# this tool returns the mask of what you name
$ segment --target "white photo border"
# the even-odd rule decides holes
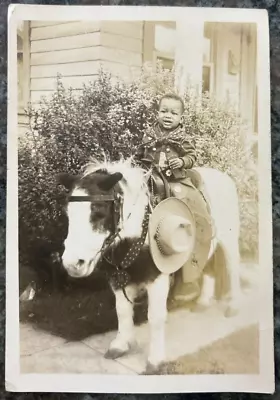
[[[274,374],[273,315],[272,201],[271,168],[270,107],[269,28],[267,10],[206,8],[136,6],[68,6],[11,5],[8,14],[8,126],[7,149],[7,190],[6,273],[6,370],[5,374],[6,390],[13,392],[46,392],[123,393],[240,392],[265,393],[273,393],[275,389]],[[259,252],[261,274],[260,301],[261,306],[259,331],[260,335],[260,373],[255,375],[196,375],[140,376],[81,374],[20,374],[19,324],[18,231],[18,167],[17,86],[16,32],[18,22],[22,20],[30,21],[38,20],[53,21],[68,20],[130,20],[179,20],[191,21],[257,23],[257,54],[258,90],[259,152],[258,160],[259,180]]]

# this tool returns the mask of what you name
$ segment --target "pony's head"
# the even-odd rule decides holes
[[[71,277],[86,277],[92,273],[101,257],[107,239],[112,238],[117,231],[116,240],[140,237],[145,210],[148,200],[148,192],[143,169],[133,167],[130,160],[111,163],[105,162],[101,164],[95,163],[89,164],[81,176],[74,176],[67,174],[61,174],[58,182],[67,188],[69,195],[66,210],[68,218],[68,234],[64,244],[64,252],[62,256],[63,266]]]

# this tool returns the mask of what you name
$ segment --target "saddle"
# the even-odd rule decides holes
[[[152,191],[154,198],[154,203],[155,205],[166,198],[171,197],[175,197],[186,203],[193,214],[196,224],[195,228],[196,234],[195,246],[192,255],[186,264],[183,266],[184,282],[193,281],[200,276],[206,264],[210,250],[214,231],[214,227],[211,215],[211,211],[209,202],[202,178],[198,171],[194,170],[187,170],[187,177],[179,181],[167,181],[164,175],[157,170],[152,172],[151,181]]]

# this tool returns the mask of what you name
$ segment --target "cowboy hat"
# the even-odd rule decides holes
[[[150,217],[148,230],[151,256],[155,264],[160,271],[165,274],[170,274],[175,272],[183,266],[189,259],[192,253],[195,243],[195,220],[188,206],[181,200],[171,197],[159,203],[153,211]]]

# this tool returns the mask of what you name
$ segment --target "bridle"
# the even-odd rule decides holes
[[[112,194],[101,194],[95,195],[75,196],[71,195],[69,198],[69,202],[85,202],[96,203],[111,202],[113,207],[113,215],[114,231],[116,232],[120,217],[121,217],[120,212],[121,214],[122,206],[121,208],[122,202],[122,197],[119,193],[114,190]]]
[[[109,236],[105,240],[99,252],[100,254],[100,260],[106,261],[109,265],[114,267],[114,273],[110,278],[115,280],[122,290],[127,300],[132,303],[128,297],[125,290],[125,286],[129,283],[130,277],[126,270],[137,258],[144,244],[148,229],[149,216],[150,212],[149,204],[146,206],[144,218],[142,224],[142,230],[141,237],[131,245],[127,253],[121,262],[116,263],[114,259],[113,246],[117,238],[121,241],[121,234],[123,219],[123,196],[114,189],[113,192],[109,194],[88,195],[80,196],[75,196],[71,195],[69,198],[69,202],[84,202],[97,203],[108,202],[112,203],[113,213],[113,229]],[[126,220],[130,219],[131,212],[130,212]],[[108,255],[111,251],[111,256]]]

